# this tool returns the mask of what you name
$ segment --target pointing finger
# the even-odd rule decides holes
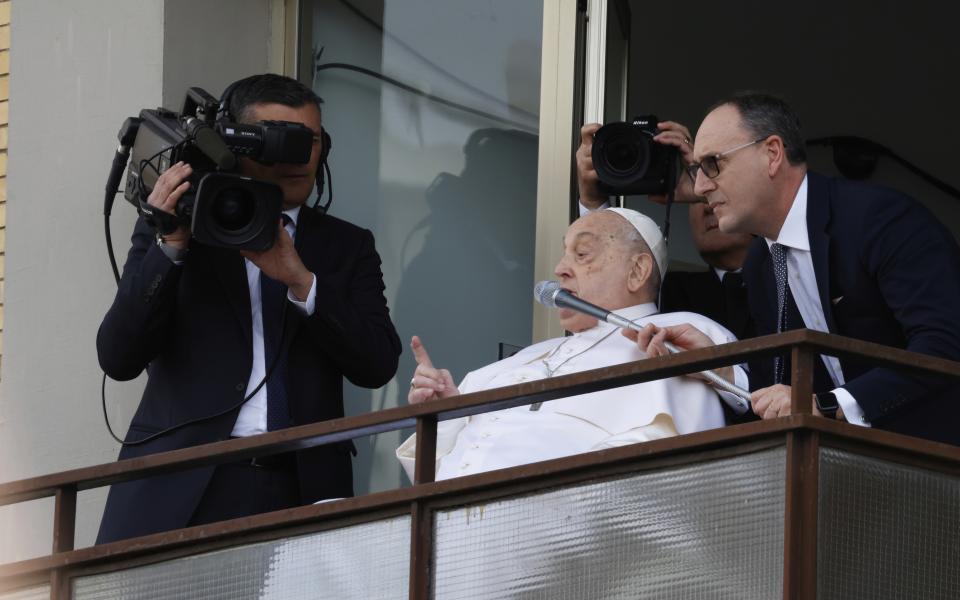
[[[415,335],[411,340],[411,347],[415,359],[418,364],[426,367],[433,368],[432,362],[428,354],[419,337]]]

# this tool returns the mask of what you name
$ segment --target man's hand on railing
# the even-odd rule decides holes
[[[715,345],[712,339],[691,324],[683,324],[674,326],[658,327],[651,323],[645,326],[641,332],[625,329],[620,330],[623,335],[636,342],[640,350],[645,353],[648,358],[669,355],[670,351],[666,347],[665,342],[669,342],[684,350],[691,350],[710,347]],[[735,382],[733,367],[728,366],[713,371],[731,383]],[[689,376],[705,379],[702,375],[692,372]]]
[[[408,394],[408,403],[413,404],[459,395],[459,391],[448,370],[435,368],[427,352],[418,336],[413,336],[411,340],[411,346],[417,365]]]
[[[758,389],[751,394],[751,402],[754,413],[763,419],[771,419],[791,414],[791,397],[792,389],[789,385],[777,384],[769,387]],[[823,416],[817,408],[815,400],[812,406],[812,413],[817,416]],[[836,420],[844,420],[842,407],[837,410]]]

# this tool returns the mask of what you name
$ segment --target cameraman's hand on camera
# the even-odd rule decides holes
[[[677,147],[681,166],[684,169],[695,162],[693,151],[693,140],[687,127],[680,123],[669,121],[664,121],[657,124],[660,131],[653,139],[662,144]],[[683,203],[703,202],[704,200],[694,194],[693,183],[685,172],[680,172],[674,194],[674,202]],[[650,195],[651,200],[663,204],[667,201],[665,196],[656,196]]]
[[[577,177],[581,204],[588,209],[595,210],[609,200],[608,196],[600,192],[598,188],[599,179],[593,165],[592,156],[592,147],[594,135],[601,125],[597,123],[585,124],[581,129],[581,144],[576,153]]]
[[[268,250],[261,252],[241,250],[240,254],[255,264],[264,274],[277,281],[283,282],[300,302],[305,301],[313,285],[314,275],[305,267],[296,250],[292,239],[280,220],[276,240],[273,246]]]
[[[161,211],[171,214],[175,214],[177,202],[190,188],[190,184],[187,180],[192,173],[192,166],[182,161],[173,165],[160,175],[147,199],[147,204]],[[163,235],[164,242],[170,246],[179,250],[186,249],[189,242],[190,232],[186,226],[180,226],[172,233]]]

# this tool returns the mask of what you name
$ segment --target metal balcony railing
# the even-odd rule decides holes
[[[350,597],[351,590],[336,589],[341,574],[326,571],[346,561],[369,597],[550,597],[554,598],[651,596],[675,598],[714,597],[784,597],[960,597],[960,513],[960,448],[811,416],[813,362],[818,354],[865,357],[880,365],[960,378],[960,363],[807,330],[795,331],[404,407],[1,484],[0,506],[54,496],[52,553],[48,556],[0,565],[0,598],[107,598],[126,588],[128,597],[299,597],[288,586],[316,576],[314,597]],[[793,415],[433,483],[437,421],[444,420],[714,368],[791,351]],[[418,435],[415,486],[78,549],[73,548],[77,492],[161,473],[295,450],[414,426]],[[235,559],[256,565],[239,595],[180,589],[173,584],[207,568],[228,574]],[[130,591],[137,578],[151,582],[151,593]],[[301,572],[283,574],[303,560]],[[598,565],[620,565],[608,573]],[[909,584],[907,593],[888,593]],[[872,593],[885,584],[888,595]],[[854,575],[873,577],[868,585]]]

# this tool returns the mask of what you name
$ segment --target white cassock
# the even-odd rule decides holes
[[[562,457],[590,451],[724,426],[724,417],[717,392],[701,380],[688,377],[674,377],[544,402],[537,412],[523,406],[438,423],[436,480],[466,475]],[[567,337],[552,339],[528,347],[513,356],[469,373],[458,387],[462,394],[640,360],[644,357],[636,344],[623,336],[618,327],[600,322],[596,327]],[[736,341],[732,333],[717,323],[701,315],[685,312],[659,314],[654,304],[648,303],[615,311],[641,326],[651,322],[659,327],[690,323],[718,344]],[[416,438],[412,435],[395,451],[409,478],[413,479]]]

